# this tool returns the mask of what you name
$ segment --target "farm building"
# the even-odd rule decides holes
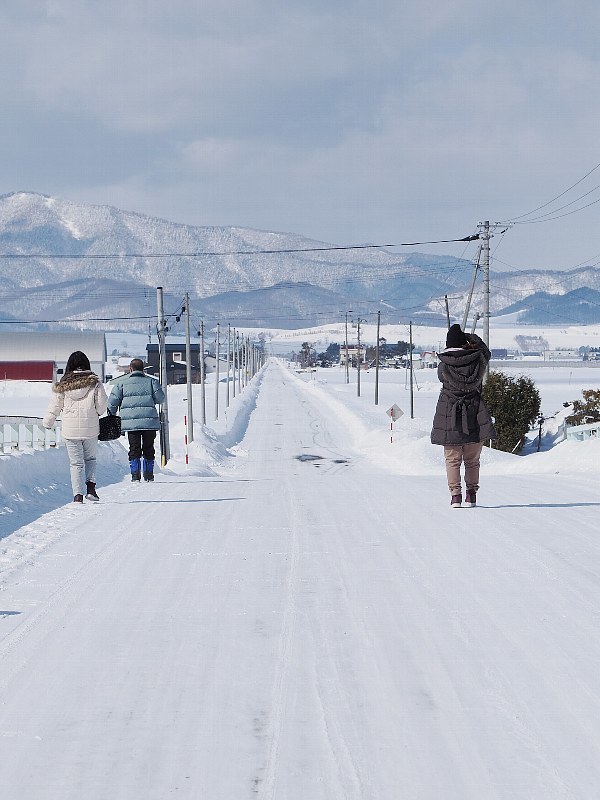
[[[17,362],[13,361],[0,361],[0,380],[20,380],[50,382],[56,381],[56,366],[54,361],[44,361],[34,360]]]
[[[174,344],[166,343],[165,348],[167,364],[167,385],[186,383],[186,354],[185,343]],[[159,344],[146,344],[148,366],[145,371],[159,378]],[[191,379],[193,383],[200,383],[201,379],[200,368],[200,344],[191,344],[190,349],[191,353]]]
[[[30,369],[24,365],[33,362],[53,362],[56,366],[56,376],[58,380],[63,375],[66,363],[71,353],[78,350],[83,351],[89,358],[92,370],[103,380],[106,358],[105,334],[90,332],[54,332],[50,331],[40,332],[9,332],[1,331],[0,336],[0,360],[5,366],[6,377],[8,380],[8,364],[16,365],[10,368],[11,375],[24,375],[19,379],[30,380]]]

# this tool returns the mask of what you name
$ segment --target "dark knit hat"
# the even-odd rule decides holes
[[[459,324],[453,324],[449,329],[447,334],[446,343],[446,348],[459,348],[467,346],[468,341]]]

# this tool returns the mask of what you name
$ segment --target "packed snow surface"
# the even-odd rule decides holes
[[[306,800],[534,800],[596,798],[600,784],[599,489],[600,442],[546,442],[541,452],[518,456],[485,450],[477,509],[450,510],[441,449],[429,444],[428,433],[439,387],[434,371],[419,371],[412,415],[404,371],[382,372],[379,405],[373,405],[373,373],[362,375],[361,397],[337,369],[299,374],[274,359],[227,407],[225,383],[219,384],[220,418],[215,421],[214,382],[206,390],[206,427],[200,426],[201,387],[194,387],[195,438],[184,461],[185,386],[169,390],[173,457],[151,484],[131,486],[123,443],[102,444],[98,482],[101,503],[71,504],[65,450],[0,457],[0,723],[2,796],[16,800],[164,800],[171,798]],[[581,388],[598,388],[600,371],[540,371],[544,414],[563,413],[562,402],[579,398]],[[42,413],[48,398],[48,386],[6,384],[0,394],[0,413]],[[385,411],[395,402],[405,413],[392,427]]]

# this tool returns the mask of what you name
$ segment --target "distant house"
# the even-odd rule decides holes
[[[204,360],[205,375],[206,374],[216,373],[216,368],[217,362],[216,355],[206,353]],[[219,372],[221,376],[226,372],[227,366],[227,354],[221,354],[219,356]]]
[[[356,367],[356,363],[358,355],[358,348],[355,346],[350,346],[346,349],[345,345],[340,345],[340,366],[346,366],[346,352],[348,356],[348,363]],[[364,358],[364,350],[365,349],[361,348],[361,362]]]
[[[437,368],[438,364],[438,360],[437,355],[434,351],[424,351],[419,354],[419,360],[421,368],[428,368],[433,369]]]
[[[184,343],[165,344],[166,359],[167,385],[186,384],[186,349]],[[145,371],[158,377],[160,373],[159,358],[159,344],[146,344],[148,366]],[[201,383],[200,358],[200,344],[190,344],[191,376],[192,383]]]
[[[83,351],[90,360],[92,370],[103,380],[106,360],[106,346],[104,333],[82,332],[54,332],[50,331],[40,332],[9,332],[1,331],[0,336],[0,362],[4,363],[6,372],[9,364],[20,365],[35,362],[50,362],[56,365],[56,377],[60,378],[64,373],[64,369],[71,353],[75,351]],[[40,380],[40,378],[31,377],[24,380]]]
[[[582,357],[578,350],[576,349],[559,348],[559,349],[548,351],[547,356],[548,360],[554,361],[555,360],[562,360],[566,361],[581,360]]]

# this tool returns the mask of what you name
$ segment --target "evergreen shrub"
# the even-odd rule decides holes
[[[518,453],[522,449],[526,435],[538,418],[541,405],[540,395],[533,381],[527,377],[522,375],[514,378],[499,371],[490,371],[488,379],[483,386],[482,395],[485,403],[495,421],[497,437],[494,447],[502,451]]]
[[[583,401],[579,400],[572,401],[572,409],[573,413],[569,416],[565,420],[568,425],[577,425],[600,420],[600,390],[593,390],[582,390]]]

